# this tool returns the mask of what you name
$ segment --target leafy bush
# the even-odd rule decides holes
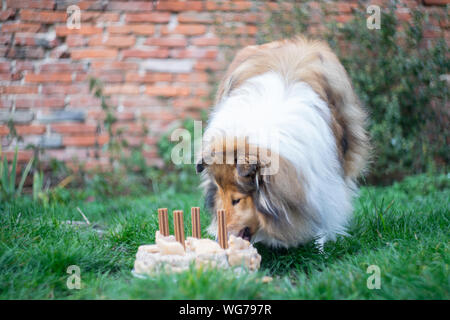
[[[402,23],[397,19],[395,3],[381,12],[381,28],[371,30],[366,27],[367,16],[365,12],[367,4],[361,3],[354,13],[354,19],[345,24],[335,22],[333,13],[329,8],[329,3],[322,3],[322,24],[325,28],[322,35],[336,52],[351,78],[356,92],[362,103],[368,110],[370,115],[369,129],[374,149],[373,161],[368,178],[369,182],[389,182],[409,174],[430,171],[448,171],[450,156],[448,142],[450,138],[448,113],[445,109],[448,105],[449,92],[447,83],[439,77],[449,73],[450,63],[447,56],[448,48],[444,38],[439,38],[428,47],[424,37],[424,31],[431,17],[416,9],[411,9],[412,20]],[[301,33],[314,37],[309,23],[312,12],[307,3],[303,2],[289,12],[281,11],[274,12],[267,21],[259,42],[269,41],[292,36]]]
[[[11,170],[9,169],[9,165],[5,154],[3,157],[3,161],[0,161],[0,201],[9,201],[14,199],[22,195],[22,192],[25,181],[31,169],[33,162],[33,158],[31,158],[26,166],[22,171],[21,178],[18,184],[16,186],[16,180],[17,158],[18,150],[16,147],[13,160],[11,163]],[[0,145],[0,157],[1,155],[1,147]]]
[[[399,177],[412,173],[423,172],[438,163],[443,163],[448,166],[450,159],[447,142],[450,137],[448,123],[444,110],[449,94],[447,83],[439,79],[441,75],[449,72],[450,64],[446,56],[448,49],[444,40],[440,38],[433,47],[429,48],[423,45],[423,31],[427,17],[419,11],[413,11],[413,20],[405,25],[402,32],[392,7],[382,15],[382,28],[377,32],[365,28],[365,16],[362,11],[358,11],[356,18],[352,23],[333,29],[350,43],[348,50],[338,51],[342,62],[347,69],[362,103],[370,110],[370,130],[375,150],[375,159],[372,170],[372,178],[379,179],[385,177]],[[337,43],[331,43],[337,48]]]

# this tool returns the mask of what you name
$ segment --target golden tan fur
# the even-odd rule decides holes
[[[239,143],[235,138],[232,148],[225,145],[225,139],[219,139],[204,148],[203,157],[213,155],[212,164],[208,166],[208,172],[213,179],[207,179],[207,183],[214,185],[217,190],[214,194],[213,205],[209,208],[214,212],[219,209],[226,209],[226,215],[227,227],[230,234],[237,235],[244,227],[249,227],[252,235],[260,229],[264,229],[270,236],[284,243],[293,243],[297,235],[290,232],[283,222],[273,220],[276,218],[258,210],[253,197],[257,187],[254,183],[254,177],[250,172],[250,159],[257,163],[259,169],[270,160],[266,157],[271,155],[271,151],[249,145],[247,142]],[[304,203],[305,195],[301,181],[291,178],[297,175],[295,168],[281,156],[275,155],[279,162],[279,170],[275,175],[260,176],[260,188],[264,188],[269,183],[271,187],[271,192],[266,194],[276,208],[289,207],[298,211],[298,203]],[[294,224],[300,224],[304,218],[301,213],[297,217],[290,217]],[[230,153],[233,160],[231,164],[225,164]],[[245,159],[238,160],[240,154],[246,154]],[[233,201],[240,199],[239,203],[233,206]]]

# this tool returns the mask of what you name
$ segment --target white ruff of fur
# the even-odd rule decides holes
[[[306,209],[314,221],[308,226],[290,226],[298,236],[297,244],[311,240],[311,233],[320,245],[329,240],[335,240],[336,234],[345,234],[345,227],[352,210],[353,182],[345,180],[338,156],[336,144],[330,125],[331,117],[329,108],[307,83],[286,84],[281,76],[273,72],[269,72],[250,79],[222,100],[215,109],[205,133],[205,139],[221,132],[229,137],[248,137],[248,143],[273,150],[272,139],[277,136],[278,141],[277,152],[284,158],[292,163],[298,172],[298,176],[292,179],[300,179],[304,187],[306,199]],[[260,230],[254,237],[255,242],[260,241],[273,246],[287,246],[283,243],[280,243]]]

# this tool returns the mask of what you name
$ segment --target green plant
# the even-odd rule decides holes
[[[44,175],[42,171],[37,171],[37,169],[34,173],[33,178],[33,184],[32,188],[33,192],[32,194],[34,202],[35,201],[39,201],[45,206],[43,207],[47,207],[49,203],[49,188],[48,186],[44,186]]]
[[[18,148],[16,147],[13,160],[11,163],[11,170],[9,170],[8,162],[5,154],[3,157],[3,162],[0,162],[0,201],[9,201],[18,197],[21,196],[24,184],[27,177],[31,169],[33,162],[33,158],[31,158],[25,167],[22,172],[21,178],[18,184],[16,186],[16,176]],[[2,153],[1,146],[0,147],[0,157]]]
[[[108,103],[108,99],[109,97],[104,94],[103,89],[103,85],[99,79],[93,78],[89,78],[89,88],[96,98],[100,99],[102,109],[105,113],[105,117],[103,121],[103,126],[106,131],[108,135],[108,141],[105,146],[108,152],[110,164],[113,165],[114,163],[121,154],[125,142],[120,137],[121,131],[114,132],[113,127],[114,123],[116,123],[117,119],[114,114],[113,109]]]
[[[374,182],[399,178],[408,174],[437,169],[441,171],[447,171],[450,160],[448,142],[450,138],[448,113],[444,110],[448,104],[449,92],[447,83],[439,78],[450,71],[450,63],[447,56],[448,48],[444,38],[439,39],[429,48],[424,41],[424,30],[429,17],[419,10],[412,10],[412,21],[402,24],[397,20],[395,7],[391,6],[381,16],[382,26],[380,30],[370,30],[365,27],[366,21],[365,13],[360,9],[355,12],[355,18],[351,23],[343,25],[334,24],[331,28],[328,40],[337,51],[353,82],[360,99],[370,112],[369,128],[375,152],[375,158],[370,177]],[[335,40],[337,35],[345,40],[348,46],[341,48]]]
[[[164,175],[161,175],[159,181],[165,188],[169,188],[174,191],[181,192],[189,192],[193,186],[199,186],[199,179],[195,172],[194,166],[193,164],[195,160],[194,147],[194,119],[185,119],[180,127],[171,130],[162,136],[158,142],[158,146],[159,154],[165,165],[165,170]],[[175,129],[185,129],[190,139],[190,145],[191,149],[187,159],[190,164],[174,164],[172,160],[172,155],[174,148],[179,142],[173,142],[170,138]]]
[[[51,186],[51,175],[46,175],[41,171],[35,170],[33,175],[32,196],[33,201],[41,204],[44,208],[48,208],[51,206],[60,206],[75,201],[80,201],[86,199],[87,193],[83,189],[79,190],[66,188],[76,177],[74,174],[70,174],[63,179],[55,186]]]
[[[300,4],[297,4],[295,0],[275,0],[279,10],[271,10],[267,3],[271,1],[262,1],[260,5],[264,6],[261,9],[266,12],[270,12],[262,27],[258,29],[257,40],[259,44],[295,36],[301,34],[310,34],[309,26],[311,25],[311,19],[312,11],[310,5],[308,4],[314,1],[304,1]],[[315,1],[316,4],[319,1]]]
[[[449,118],[446,109],[448,105],[449,91],[448,85],[440,76],[450,73],[450,63],[448,57],[448,48],[443,35],[434,42],[425,39],[424,34],[430,19],[439,19],[439,17],[431,17],[419,9],[411,9],[411,21],[403,22],[397,18],[397,3],[393,2],[389,7],[383,8],[381,15],[381,28],[371,30],[367,28],[366,2],[361,1],[359,7],[354,10],[352,20],[345,24],[336,22],[336,16],[329,2],[321,1],[322,5],[319,21],[316,14],[313,21],[310,1],[303,2],[289,1],[294,5],[293,10],[273,11],[260,34],[260,42],[270,41],[293,36],[299,33],[320,38],[319,34],[309,27],[311,21],[320,23],[324,29],[321,35],[336,52],[352,80],[354,88],[362,103],[370,113],[368,126],[374,150],[370,171],[367,181],[374,183],[384,183],[401,178],[409,174],[430,171],[447,172],[450,161],[450,153],[448,147],[450,136]]]
[[[133,193],[138,194],[144,192],[145,188],[151,187],[151,174],[149,174],[153,169],[146,162],[142,152],[145,147],[143,143],[136,146],[130,146],[127,140],[123,135],[123,129],[114,126],[117,122],[114,112],[114,108],[108,103],[109,97],[104,94],[103,85],[101,81],[92,77],[89,81],[90,90],[96,98],[100,99],[102,109],[105,113],[104,119],[98,126],[106,131],[108,137],[108,141],[103,148],[107,152],[111,168],[107,171],[100,169],[94,172],[86,173],[82,169],[81,171],[84,178],[83,184],[93,191],[95,195],[102,197]],[[148,131],[144,122],[142,125],[142,137],[147,135]]]

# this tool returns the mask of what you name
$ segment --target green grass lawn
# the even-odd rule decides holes
[[[313,244],[290,250],[275,250],[256,245],[263,258],[259,273],[235,275],[229,271],[192,271],[174,275],[164,275],[147,279],[134,278],[131,273],[138,245],[153,243],[157,223],[156,208],[161,207],[189,211],[191,206],[201,205],[203,230],[209,221],[200,193],[148,195],[137,198],[122,197],[91,202],[73,201],[68,204],[45,208],[29,200],[19,200],[14,203],[0,204],[0,299],[7,299],[391,299],[450,299],[449,244],[450,233],[449,218],[450,180],[448,175],[411,177],[392,186],[362,188],[359,198],[355,200],[355,213],[349,230],[350,236],[326,244],[324,253],[319,253]],[[71,265],[80,266],[82,286],[80,290],[68,290],[66,283],[69,276],[66,269]],[[368,265],[376,265],[380,268],[381,289],[367,289]],[[83,220],[76,208],[79,207],[97,228],[75,227],[67,225],[66,220]],[[259,280],[266,274],[275,278],[271,283],[263,283]],[[186,234],[190,233],[189,219],[185,219]]]

